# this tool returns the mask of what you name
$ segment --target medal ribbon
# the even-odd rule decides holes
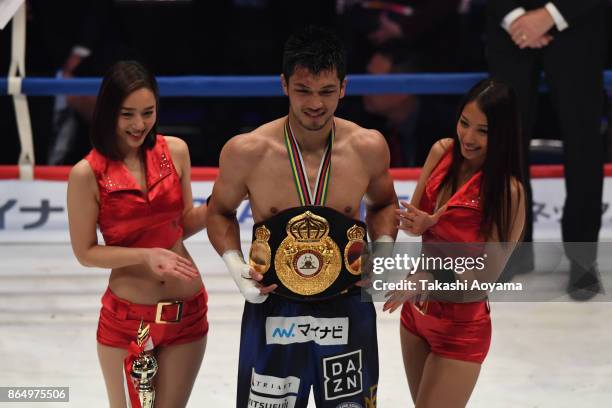
[[[329,135],[326,149],[319,168],[317,176],[314,194],[310,188],[309,183],[300,149],[292,130],[288,118],[285,124],[285,142],[288,153],[293,175],[301,205],[317,205],[324,206],[326,201],[331,171],[331,155],[335,134],[335,125],[332,121],[332,128]]]

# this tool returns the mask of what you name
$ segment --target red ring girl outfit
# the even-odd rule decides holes
[[[404,328],[413,334],[420,337],[429,344],[431,352],[445,358],[482,363],[487,355],[490,346],[492,329],[488,301],[457,303],[430,300],[423,303],[409,301],[402,306],[401,323]],[[464,243],[485,242],[480,230],[482,215],[480,200],[480,186],[482,175],[479,170],[449,199],[447,209],[441,215],[437,223],[421,235],[423,243]],[[429,177],[419,207],[423,211],[434,213],[441,184],[445,177],[452,163],[452,147],[447,150]]]
[[[110,160],[94,149],[85,157],[94,172],[98,185],[100,198],[98,224],[106,245],[141,248],[170,248],[183,234],[182,215],[184,207],[181,184],[163,136],[157,135],[154,147],[144,151],[147,192],[143,192],[122,161]],[[151,305],[136,304],[118,297],[108,288],[103,296],[97,333],[97,342],[107,346],[128,349],[135,339],[141,319],[150,326],[151,347],[189,343],[200,339],[208,333],[207,291],[203,288],[190,298],[164,301]]]

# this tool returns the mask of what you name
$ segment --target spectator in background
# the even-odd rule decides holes
[[[400,1],[336,1],[339,21],[348,48],[349,66],[357,67],[356,72],[367,72],[373,74],[443,71],[453,70],[457,65],[456,57],[459,23],[458,12],[459,0],[440,0],[435,2],[422,0]],[[342,111],[354,110],[348,116],[361,115],[360,121],[373,127],[384,129],[383,133],[387,135],[392,153],[392,167],[421,166],[433,142],[448,133],[440,133],[440,127],[451,130],[454,125],[448,121],[447,126],[439,126],[436,120],[428,121],[423,115],[430,116],[423,106],[423,101],[427,100],[427,108],[437,112],[449,108],[440,117],[451,117],[456,105],[455,99],[449,104],[441,97],[435,98],[419,97],[408,94],[388,94],[384,95],[369,95],[363,98],[363,107],[351,106],[350,97],[344,104]],[[383,119],[381,124],[376,123],[377,119]]]
[[[382,116],[385,120],[387,130],[382,133],[388,136],[391,149],[391,167],[412,167],[417,166],[417,160],[418,140],[415,131],[419,113],[419,98],[415,95],[403,93],[396,94],[380,94],[364,95],[363,100],[365,110],[370,113]],[[366,71],[370,74],[383,74],[409,72],[414,72],[414,68],[410,62],[402,63],[398,61],[398,53],[386,50],[375,52],[368,63]]]
[[[193,29],[199,24],[207,25],[209,19],[203,17],[206,12],[213,14],[218,7],[214,5],[198,8],[194,1],[169,1],[85,0],[75,3],[66,1],[52,2],[37,0],[36,4],[39,15],[47,17],[38,21],[46,40],[45,50],[54,50],[54,60],[61,59],[54,68],[60,77],[101,76],[113,62],[123,59],[136,59],[144,62],[158,75],[190,75],[198,72],[200,63],[197,42],[210,37],[202,34],[203,29],[198,28],[198,35],[193,35]],[[95,95],[60,95],[55,99],[54,116],[54,126],[55,140],[50,148],[49,164],[72,164],[90,149],[87,136],[95,104]],[[165,115],[171,117],[177,111],[170,108],[177,102],[176,98],[165,105]]]
[[[485,50],[485,36],[486,6],[487,0],[461,0],[458,10],[458,44],[453,57],[456,62],[456,71],[465,72],[476,72],[485,71],[487,67],[484,50]]]
[[[564,242],[597,242],[601,223],[603,171],[603,146],[600,125],[603,103],[603,68],[605,52],[605,0],[554,0],[489,0],[487,13],[488,59],[491,74],[506,81],[515,88],[519,101],[524,137],[524,175],[528,177],[529,164],[527,160],[532,127],[535,119],[537,95],[540,75],[544,72],[559,119],[564,148],[566,196],[562,221],[562,233]],[[597,250],[594,243],[578,253],[575,246],[566,245],[566,254],[571,262],[570,278],[567,290],[574,299],[587,300],[600,291],[601,287],[596,267]],[[532,204],[530,183],[526,180],[525,187],[528,202],[525,241],[532,241]],[[533,269],[533,252],[524,248],[517,263],[521,269]]]
[[[452,119],[455,109],[457,96],[431,95],[416,95],[404,93],[395,94],[375,94],[363,96],[363,107],[366,112],[382,119],[382,123],[368,123],[369,126],[379,129],[387,136],[391,152],[391,167],[409,167],[422,166],[432,145],[441,137],[452,134],[455,124]],[[374,74],[413,73],[418,69],[411,54],[394,42],[382,47],[372,55],[367,66],[367,73]]]
[[[447,55],[454,55],[457,26],[457,11],[460,0],[436,0],[359,1],[337,0],[336,4],[345,41],[348,45],[349,66],[356,66],[360,73],[365,69],[368,60],[374,51],[391,42],[398,42],[414,58],[418,59],[418,65],[421,70],[449,70],[454,62]]]
[[[91,21],[86,21],[85,17],[94,1],[86,0],[76,2],[64,0],[49,1],[43,0],[29,0],[25,3],[27,8],[26,41],[26,71],[28,76],[52,77],[58,75],[58,71],[65,70],[68,77],[74,72],[81,61],[92,60],[87,58],[92,48],[87,39],[83,41],[84,46],[76,47],[78,38],[83,38],[82,27],[87,27]],[[31,118],[36,160],[37,164],[47,164],[49,154],[54,148],[55,130],[52,125],[53,119],[53,107],[55,98],[51,96],[28,96],[28,102]],[[17,129],[13,119],[12,101],[9,106],[0,105],[4,117],[8,119],[2,123],[3,134],[8,136],[9,144],[2,154],[7,154],[3,162],[14,164],[17,160],[17,152],[13,150],[14,145],[18,149]],[[88,149],[86,130],[82,136],[85,145],[80,155],[74,157],[75,161]],[[4,39],[10,38],[12,31],[8,28],[0,32]],[[10,56],[10,42],[3,42],[3,49],[7,51],[3,56]],[[55,161],[48,164],[64,164]],[[65,97],[62,105],[66,106]],[[73,128],[77,127],[73,121]],[[107,27],[112,32],[112,27]],[[75,54],[70,58],[66,57]],[[0,65],[4,66],[4,61]]]
[[[130,56],[122,45],[126,38],[117,20],[117,14],[113,0],[85,0],[74,3],[67,1],[52,2],[37,0],[33,0],[35,24],[40,33],[40,41],[42,48],[38,55],[45,53],[49,54],[54,75],[59,78],[88,77],[101,76],[107,66],[117,59]],[[90,149],[88,135],[96,100],[95,95],[55,95],[53,106],[52,135],[46,160],[49,165],[64,165],[74,163]]]

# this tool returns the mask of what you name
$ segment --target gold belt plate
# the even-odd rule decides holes
[[[287,235],[275,253],[274,262],[276,273],[283,285],[296,294],[306,296],[319,294],[331,286],[339,276],[342,266],[342,258],[338,246],[329,236],[329,224],[326,219],[307,211],[289,220],[286,229]]]

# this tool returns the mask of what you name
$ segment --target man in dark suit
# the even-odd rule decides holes
[[[530,137],[536,115],[537,94],[540,75],[544,73],[559,120],[564,147],[566,198],[562,221],[562,232],[566,253],[571,263],[568,293],[575,299],[586,300],[594,296],[601,288],[596,268],[596,244],[567,244],[571,242],[597,243],[601,223],[603,172],[603,141],[599,128],[603,106],[603,67],[605,56],[605,0],[488,0],[487,26],[488,41],[487,54],[491,74],[507,82],[514,87],[519,99],[523,132],[523,157],[525,177],[528,181],[528,152]],[[527,180],[525,187],[528,201],[528,216],[526,226],[525,241],[532,241],[531,188]],[[529,257],[529,250],[522,255]]]

